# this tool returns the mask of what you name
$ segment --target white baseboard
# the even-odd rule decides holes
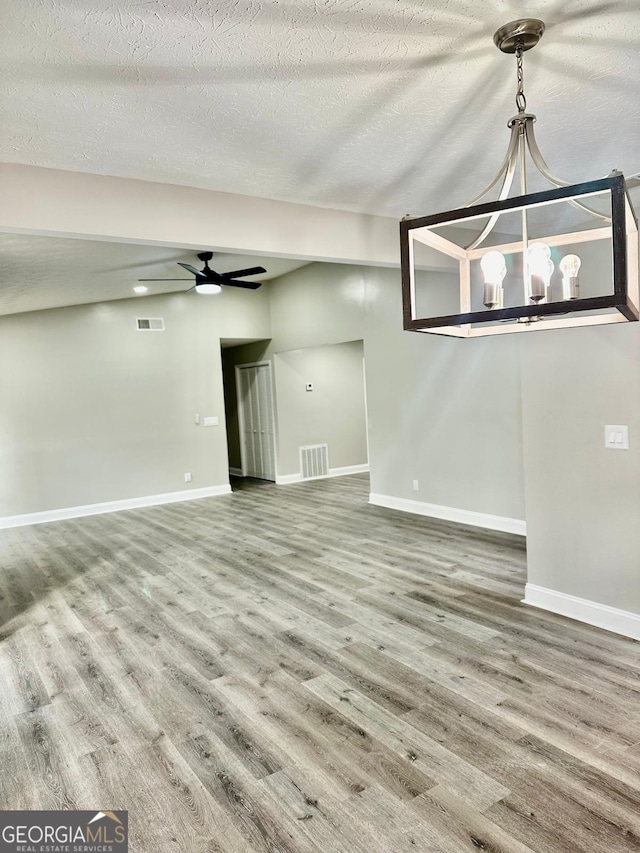
[[[342,467],[340,468],[333,468],[329,469],[329,477],[333,477],[342,476],[360,473],[369,473],[369,466],[368,462],[363,464]]]
[[[230,485],[215,486],[153,495],[108,502],[71,507],[10,516],[0,517],[0,529],[4,529],[75,518],[80,517],[171,503],[194,500],[231,493]]]
[[[369,472],[369,465],[366,463],[364,464],[329,469],[329,473],[320,477],[307,478],[303,479],[300,472],[294,474],[284,475],[276,475],[276,484],[283,485],[299,482],[306,482],[317,479],[325,479],[328,477],[333,477],[344,476],[359,473],[365,473]]]
[[[280,475],[276,474],[276,478],[275,481],[277,485],[285,485],[300,482],[302,478],[300,473],[296,473],[294,474],[284,475]]]
[[[554,590],[527,583],[525,587],[525,596],[523,603],[634,639],[640,640],[640,614],[622,610]]]
[[[451,507],[379,494],[371,493],[369,497],[369,503],[387,508],[478,527],[525,536],[526,532],[526,524],[524,520],[498,516]]]
[[[231,467],[230,466],[229,471],[231,475],[240,477],[244,476],[241,468]]]

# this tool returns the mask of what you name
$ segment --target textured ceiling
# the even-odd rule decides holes
[[[436,0],[430,3],[405,0],[136,0],[0,0],[0,161],[152,180],[394,216],[431,213],[463,204],[491,180],[509,141],[506,120],[514,113],[515,61],[494,48],[491,35],[501,24],[527,13],[544,19],[548,28],[539,46],[525,56],[525,87],[529,109],[538,115],[537,136],[548,163],[559,176],[575,181],[602,176],[615,167],[630,175],[640,171],[640,103],[636,91],[640,68],[640,8],[637,0],[542,0],[526,8],[516,0]],[[176,259],[196,263],[193,253],[175,249],[0,234],[0,314],[132,296],[137,277],[176,275]],[[273,277],[301,265],[298,261],[218,255],[213,266],[221,270],[262,263]],[[150,285],[152,293],[182,289],[188,282]]]
[[[187,262],[201,269],[202,265],[193,251],[152,246],[0,233],[0,315],[131,297],[144,300],[132,292],[138,278],[184,278],[185,281],[145,282],[149,295],[187,290],[193,285],[193,277],[177,266],[177,261]],[[269,272],[251,279],[264,281],[305,265],[303,261],[224,254],[215,254],[210,266],[219,272],[259,265],[264,266]],[[193,294],[196,299],[206,298]]]
[[[396,216],[434,212],[463,203],[491,179],[507,146],[506,120],[514,113],[515,61],[494,48],[491,35],[498,26],[526,13],[541,17],[548,25],[541,44],[525,58],[525,77],[529,108],[538,115],[537,133],[551,169],[571,181],[599,177],[615,166],[630,174],[640,171],[638,76],[640,72],[640,13],[637,0],[541,0],[527,6],[515,0],[437,0],[429,3],[406,0],[130,0],[2,0],[0,15],[0,113],[0,160],[188,185]]]

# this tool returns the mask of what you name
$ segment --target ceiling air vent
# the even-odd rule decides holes
[[[164,318],[137,318],[137,330],[142,331],[165,331]]]

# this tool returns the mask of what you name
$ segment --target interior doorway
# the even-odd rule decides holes
[[[235,367],[238,405],[238,420],[239,426],[242,476],[271,481],[276,480],[275,461],[275,418],[272,374],[270,361],[239,365]]]
[[[239,480],[243,477],[242,464],[242,443],[240,425],[240,403],[237,384],[236,367],[243,365],[256,364],[271,360],[266,355],[270,341],[268,339],[254,340],[229,339],[221,341],[221,354],[223,374],[224,395],[230,482],[233,490],[237,487]],[[269,482],[265,480],[257,480],[256,484]]]

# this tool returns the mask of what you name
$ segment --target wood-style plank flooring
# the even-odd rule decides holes
[[[456,853],[481,850],[508,853],[622,853],[640,850],[640,663],[637,643],[521,605],[526,563],[522,540],[368,506],[366,476],[356,476],[284,486],[240,484],[232,496],[0,531],[0,809],[128,809],[133,853],[247,853],[265,851],[344,853]]]

